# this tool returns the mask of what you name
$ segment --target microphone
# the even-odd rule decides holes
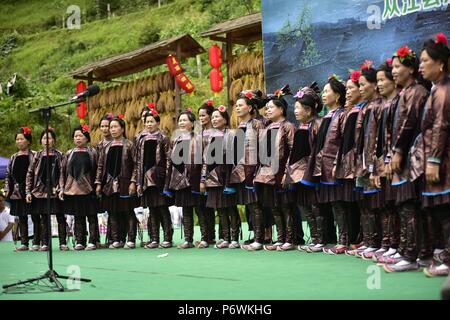
[[[70,99],[72,101],[82,101],[86,99],[87,97],[91,97],[96,95],[99,93],[100,89],[98,85],[91,85],[86,88],[88,89],[80,93]]]

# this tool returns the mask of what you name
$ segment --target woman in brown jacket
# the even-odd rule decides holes
[[[294,114],[296,118],[300,123],[294,137],[293,147],[289,159],[283,183],[296,185],[296,200],[293,205],[298,205],[301,213],[305,215],[307,222],[309,226],[311,241],[308,245],[298,244],[299,251],[309,251],[309,246],[315,246],[317,242],[317,228],[316,215],[315,211],[318,210],[317,203],[317,194],[316,189],[317,185],[317,181],[310,175],[311,171],[308,166],[310,161],[311,155],[315,145],[320,122],[318,115],[321,111],[323,106],[320,96],[320,90],[316,83],[312,85],[301,89],[295,94],[295,105]],[[303,239],[298,239],[299,244]]]
[[[353,254],[357,257],[362,257],[362,255],[370,254],[366,258],[370,259],[372,254],[380,248],[380,236],[381,232],[380,227],[380,216],[377,208],[380,206],[380,199],[379,194],[380,190],[370,184],[370,173],[373,172],[375,136],[372,132],[376,130],[376,126],[379,114],[382,104],[382,99],[377,91],[377,71],[372,65],[371,61],[366,60],[361,69],[361,76],[359,80],[359,87],[362,98],[368,103],[364,107],[360,109],[357,120],[355,133],[356,141],[355,151],[356,161],[355,167],[356,187],[360,193],[358,201],[359,207],[361,214],[360,220],[361,222],[362,246],[354,250],[347,252],[351,255]]]
[[[261,91],[257,90],[247,90],[239,94],[236,103],[235,111],[240,121],[240,123],[234,134],[233,149],[234,165],[230,179],[230,184],[237,190],[237,204],[244,205],[248,216],[249,229],[254,230],[255,237],[253,242],[241,246],[241,248],[250,251],[263,249],[264,233],[264,217],[257,196],[253,181],[259,165],[258,156],[258,141],[259,133],[264,127],[263,123],[254,117],[263,103],[261,99],[262,95]]]
[[[384,99],[379,109],[374,110],[374,116],[377,120],[377,125],[370,127],[368,135],[375,141],[372,152],[373,159],[373,169],[370,174],[371,185],[380,190],[379,192],[372,195],[375,199],[372,203],[372,208],[379,210],[381,225],[381,246],[379,250],[362,254],[363,259],[371,258],[375,262],[381,262],[386,258],[396,253],[399,241],[399,216],[396,210],[395,203],[395,199],[392,195],[390,182],[386,177],[386,165],[390,162],[388,156],[391,143],[391,128],[389,124],[391,120],[391,113],[398,102],[398,93],[392,73],[392,59],[390,58],[377,69],[377,90]]]
[[[268,96],[267,110],[266,114],[271,123],[265,130],[261,130],[260,138],[259,142],[262,149],[260,153],[260,165],[254,180],[256,185],[258,198],[262,207],[266,207],[271,208],[277,231],[277,241],[272,245],[265,245],[264,249],[269,251],[274,250],[290,250],[295,249],[294,242],[295,233],[294,224],[294,214],[291,204],[295,199],[295,194],[292,185],[283,185],[282,181],[293,145],[295,130],[295,126],[286,120],[288,105],[286,101],[283,97],[291,93],[289,86],[287,85]]]
[[[113,140],[113,139],[109,130],[109,126],[110,122],[114,117],[112,113],[107,113],[101,118],[99,126],[102,135],[102,139],[97,144],[95,148],[97,155],[97,161],[102,149]],[[101,247],[109,247],[113,243],[111,233],[111,218],[108,213],[107,220],[107,226],[106,237],[105,242],[106,240],[105,246]],[[99,212],[105,212],[102,205],[101,201],[99,201]],[[97,240],[98,244],[100,241],[100,232]]]
[[[339,244],[343,244],[347,243],[348,228],[348,223],[346,214],[339,200],[342,190],[339,182],[334,179],[332,173],[336,157],[341,144],[342,134],[340,129],[345,118],[345,104],[346,90],[344,84],[332,74],[324,87],[322,98],[323,104],[327,106],[329,111],[323,118],[318,132],[316,145],[311,159],[313,166],[313,176],[320,180],[318,188],[318,203],[321,205],[331,203],[336,222],[339,230]],[[327,237],[329,221],[322,209],[316,210],[317,232],[317,242],[315,246],[310,247],[310,252],[323,252],[328,241]]]
[[[149,218],[150,222],[149,224],[151,231],[151,241],[144,247],[151,249],[160,247],[169,249],[172,245],[172,238],[173,232],[169,209],[168,208],[169,202],[163,192],[166,184],[169,166],[170,148],[169,139],[159,130],[160,118],[156,109],[151,109],[144,116],[146,134],[142,136],[137,140],[136,151],[136,156],[137,190],[138,196],[142,197],[142,206],[149,208],[150,213]],[[162,225],[164,236],[164,240],[160,245],[160,225]]]
[[[240,226],[240,218],[236,206],[237,201],[236,196],[236,190],[230,187],[230,177],[233,165],[231,161],[227,157],[227,153],[232,141],[231,133],[228,128],[230,119],[225,106],[219,106],[214,111],[212,115],[212,123],[214,130],[211,135],[207,145],[205,149],[200,188],[201,193],[207,191],[207,198],[206,207],[216,209],[219,215],[219,221],[222,239],[218,241],[215,247],[219,249],[228,248],[240,248],[239,242]]]
[[[136,191],[136,180],[134,168],[135,163],[133,146],[131,142],[124,137],[125,129],[126,125],[122,115],[119,115],[110,122],[110,131],[114,140],[104,148],[100,153],[95,183],[97,196],[102,197],[103,206],[111,216],[111,230],[113,242],[110,248],[122,248],[124,244],[121,237],[121,228],[127,230],[128,236],[127,248],[135,248],[135,244],[137,228],[137,221],[134,210],[138,203],[135,197]],[[124,226],[121,217],[125,217],[127,222]]]
[[[450,51],[447,38],[441,33],[432,40],[425,42],[421,54],[420,72],[425,79],[433,82],[433,86],[424,111],[421,126],[422,130],[424,159],[423,169],[425,173],[425,185],[422,195],[422,204],[424,208],[429,208],[433,217],[439,221],[444,240],[445,249],[437,255],[437,261],[429,267],[424,269],[424,273],[428,276],[445,276],[449,275],[450,259],[450,142],[450,88],[449,67]]]
[[[199,133],[199,139],[201,139],[202,150],[201,151],[202,161],[205,148],[209,140],[210,135],[213,130],[211,121],[214,110],[214,102],[211,100],[207,100],[202,104],[198,110],[198,118],[201,125],[201,129]],[[199,204],[196,208],[196,213],[204,218],[205,224],[206,240],[208,245],[215,244],[215,210],[212,208],[207,208],[206,205],[207,196],[203,193],[199,195]],[[197,242],[194,244],[198,247],[201,242]],[[201,227],[202,227],[201,222],[199,222]]]
[[[26,177],[29,166],[33,159],[35,152],[30,149],[32,141],[31,129],[27,127],[23,127],[18,129],[15,137],[16,145],[19,150],[11,158],[7,168],[5,183],[5,192],[7,201],[10,203],[10,215],[19,217],[19,228],[21,239],[21,246],[15,249],[18,251],[25,251],[29,250],[28,226],[28,216],[31,212],[31,207],[26,201],[26,194],[25,190],[26,184]],[[33,244],[32,249],[36,251],[39,249],[40,236],[41,232],[41,227],[40,223],[33,224],[34,230]],[[36,215],[32,215],[32,219],[36,220]]]
[[[392,189],[396,196],[396,203],[400,218],[401,239],[398,252],[390,258],[384,266],[385,271],[394,272],[418,270],[419,266],[417,262],[418,254],[418,220],[420,216],[420,184],[423,168],[419,162],[423,161],[417,138],[420,132],[420,121],[428,94],[427,90],[417,82],[418,72],[418,60],[415,53],[406,46],[398,49],[393,58],[393,76],[397,86],[402,86],[398,105],[393,117],[393,123],[392,150],[393,156],[388,168],[389,172],[393,172]]]
[[[205,215],[205,209],[198,210],[202,203],[200,189],[200,179],[202,167],[201,151],[202,145],[201,137],[196,135],[193,131],[195,122],[195,115],[189,110],[181,112],[178,118],[178,136],[172,143],[172,150],[168,174],[170,179],[169,190],[174,193],[175,206],[182,207],[183,213],[183,221],[185,242],[177,247],[181,249],[186,249],[194,247],[193,239],[194,233],[194,218],[193,213],[195,207],[198,218],[201,234],[201,240],[195,244],[199,248],[206,248],[209,246],[208,241],[208,227]]]
[[[350,244],[355,244],[359,242],[360,222],[360,213],[356,201],[357,199],[355,189],[355,134],[358,115],[361,109],[365,107],[366,103],[362,98],[359,89],[360,88],[359,81],[361,74],[361,70],[356,70],[351,73],[347,83],[345,111],[345,118],[341,125],[340,130],[342,134],[341,144],[338,153],[336,157],[335,166],[333,170],[333,177],[342,183],[342,191],[340,194],[340,202],[346,211],[348,231],[347,243],[335,246],[325,251],[325,253],[332,254],[343,254]]]
[[[50,214],[56,215],[58,226],[58,233],[61,252],[69,250],[66,239],[67,234],[65,214],[62,211],[61,202],[58,197],[59,190],[63,187],[60,183],[61,167],[63,160],[63,154],[58,150],[54,148],[56,141],[56,135],[53,128],[49,128],[41,133],[40,140],[44,149],[37,153],[29,167],[26,180],[26,198],[27,202],[32,204],[32,215],[40,215],[40,219],[35,219],[36,223],[41,223],[42,218],[42,245],[39,251],[47,251],[48,247],[49,239],[51,239],[51,230],[48,230],[48,219],[50,219],[47,213],[47,190],[46,186],[47,174],[46,165],[49,161],[50,171],[50,181],[51,191]],[[49,153],[47,156],[46,148],[47,142],[49,149]],[[48,141],[47,140],[47,130],[48,132]]]
[[[63,187],[60,191],[59,195],[61,202],[63,200],[64,212],[75,216],[74,232],[76,243],[74,250],[95,250],[99,232],[97,215],[98,209],[98,201],[95,194],[95,187],[94,183],[97,167],[97,155],[95,150],[89,146],[90,139],[89,128],[85,125],[74,128],[73,136],[75,147],[66,153],[62,165],[62,173],[60,179],[60,183]],[[89,240],[86,247],[86,217],[89,223]]]

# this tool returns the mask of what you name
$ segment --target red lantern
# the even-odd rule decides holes
[[[169,71],[170,74],[175,77],[183,72],[183,70],[176,56],[170,54],[166,59],[166,63],[168,67]]]
[[[222,91],[223,87],[223,75],[220,69],[212,69],[210,73],[210,86],[212,91],[216,93],[218,93]]]
[[[217,69],[221,67],[222,63],[222,52],[219,46],[218,45],[214,45],[209,48],[209,60],[210,64],[212,67]]]
[[[194,91],[195,87],[193,84],[187,77],[183,72],[175,77],[176,82],[180,88],[184,90],[188,94]]]
[[[87,113],[87,106],[86,102],[80,102],[79,104],[78,102],[76,109],[77,115],[79,119],[83,119],[86,117]],[[79,81],[76,86],[76,92],[77,94],[85,91],[87,87],[85,82],[83,81]]]

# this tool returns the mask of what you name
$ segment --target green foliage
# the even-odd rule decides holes
[[[156,40],[156,33],[161,39],[189,32],[207,51],[213,42],[208,39],[198,37],[199,33],[206,30],[218,22],[250,13],[248,10],[259,11],[260,0],[237,0],[221,1],[199,0],[163,0],[159,9],[157,0],[6,0],[2,0],[2,14],[0,14],[0,47],[9,42],[6,56],[0,57],[0,81],[5,89],[6,81],[15,73],[20,73],[22,85],[29,91],[14,97],[5,96],[0,102],[0,155],[9,156],[15,151],[14,136],[18,127],[26,125],[32,128],[34,138],[33,149],[41,148],[37,138],[43,128],[40,115],[28,114],[31,109],[64,101],[74,93],[76,81],[67,74],[82,66],[95,61],[137,49]],[[196,87],[194,94],[181,96],[183,108],[192,107],[194,111],[208,98],[213,98],[217,104],[226,104],[226,95],[225,90],[216,98],[210,90],[208,76],[211,69],[208,62],[208,54],[201,55],[201,72],[198,71],[197,60],[193,58],[181,61],[183,68]],[[53,114],[51,126],[55,128],[58,136],[57,147],[64,151],[72,146],[71,131],[79,122],[74,111],[75,106],[59,108]],[[74,4],[81,7],[81,29],[77,30],[62,29],[62,21],[68,6]],[[167,71],[167,67],[164,65],[121,78],[126,81],[147,75]],[[106,3],[110,3],[113,16],[107,20]],[[233,51],[237,53],[243,50],[239,45]],[[100,83],[101,87],[112,85]]]
[[[0,38],[0,59],[5,57],[9,54],[10,54],[12,50],[16,47],[18,39],[18,34],[19,33],[15,32],[14,33],[6,35],[5,36]]]
[[[308,67],[314,64],[320,56],[312,36],[311,11],[310,5],[306,4],[301,8],[294,24],[291,23],[289,19],[287,20],[277,34],[277,40],[281,51],[288,45],[295,47],[296,43],[301,38],[305,46],[302,52],[302,60],[300,64],[301,67]]]
[[[157,42],[160,40],[160,36],[161,30],[159,27],[152,23],[149,23],[144,27],[139,36],[139,40],[138,41],[139,45],[144,46]]]

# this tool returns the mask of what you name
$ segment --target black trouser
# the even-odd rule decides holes
[[[264,242],[264,218],[263,213],[258,203],[254,203],[248,204],[244,207],[246,207],[246,214],[248,211],[249,220],[253,221],[252,222],[252,226],[251,227],[254,232],[254,241],[261,244]],[[250,226],[249,229],[250,231]]]
[[[229,242],[232,241],[239,241],[240,227],[240,217],[237,209],[234,205],[234,207],[222,208],[216,209],[218,210],[220,226],[221,226],[222,234],[224,240]]]
[[[362,239],[362,235],[360,225],[360,212],[358,204],[355,202],[351,202],[349,203],[348,204],[349,208],[348,217],[348,233],[349,243],[351,244],[355,244],[360,243]]]
[[[31,215],[31,216],[33,224],[33,240],[32,244],[40,246],[42,242],[42,231],[41,216],[36,214]]]
[[[382,234],[381,247],[386,248],[384,249],[391,248],[398,248],[399,243],[400,231],[400,218],[398,214],[394,205],[388,204],[385,207],[379,210],[381,223],[381,230]]]
[[[311,242],[313,244],[321,243],[318,239],[317,223],[316,218],[318,214],[317,215],[317,211],[320,209],[316,206],[300,206],[300,210],[304,215],[307,221],[309,228],[310,232]]]
[[[276,207],[272,208],[272,213],[275,223],[277,231],[277,243],[288,243],[293,244],[294,238],[294,214],[292,208],[288,205],[284,205],[280,207]]]
[[[163,229],[164,242],[172,242],[173,230],[169,209],[165,206],[158,207],[149,208],[149,215],[148,222],[151,226],[150,235],[151,241],[159,243],[160,241],[160,225]]]
[[[368,247],[379,248],[381,241],[381,222],[380,218],[379,209],[372,209],[367,206],[360,204],[360,208],[361,216],[360,220],[361,224],[361,228],[363,245]]]
[[[26,215],[24,216],[20,216],[19,219],[19,229],[21,241],[22,246],[23,245],[28,246],[29,242],[28,225],[28,216]]]
[[[419,208],[417,204],[412,200],[401,203],[398,208],[400,216],[400,243],[399,250],[402,256],[407,260],[411,262],[415,262],[418,257],[418,247],[419,239],[418,224],[418,219],[420,219]]]
[[[334,243],[337,235],[334,235],[334,240],[331,236],[330,227],[331,227],[329,222],[330,218],[329,206],[323,204],[319,204],[318,210],[312,210],[315,215],[315,219],[317,227],[317,244],[321,244]],[[330,216],[332,217],[332,211]],[[333,222],[332,218],[331,222]]]
[[[446,204],[431,208],[431,213],[435,219],[440,222],[442,236],[444,240],[444,244],[445,248],[442,254],[443,256],[443,262],[448,266],[450,266],[450,204]]]
[[[111,234],[113,242],[126,242],[126,237],[128,234],[128,241],[135,243],[137,234],[137,219],[135,215],[134,211],[132,212],[127,212],[111,213]]]
[[[212,236],[210,234],[210,227],[211,221],[210,223],[211,217],[207,216],[211,212],[207,212],[207,208],[203,206],[197,206],[195,209],[197,215],[200,228],[201,236],[201,241],[203,241],[208,242]]]
[[[201,237],[202,241],[205,241],[210,242],[215,240],[215,212],[213,208],[208,208],[203,205],[201,205],[196,207],[196,211],[199,221],[200,228],[201,232]]]
[[[58,214],[56,215],[58,227],[58,232],[59,244],[62,245],[66,245],[67,243],[66,239],[67,237],[67,226],[66,219],[64,215],[65,214]],[[49,231],[48,226],[48,221],[49,217],[46,213],[45,215],[41,215],[42,231],[42,241],[43,245],[48,245],[49,243],[49,235],[51,238],[51,228]]]
[[[349,207],[346,202],[341,201],[337,201],[332,203],[332,208],[334,216],[334,219],[338,227],[339,236],[338,237],[338,244],[348,246],[349,244],[348,232],[349,228],[349,224],[348,217]]]
[[[418,255],[420,259],[427,259],[433,257],[433,252],[435,248],[445,248],[442,244],[442,236],[440,224],[440,217],[433,213],[434,209],[426,209],[421,211],[421,214],[419,220],[419,226],[418,230],[419,234],[419,244],[420,250]]]
[[[320,204],[319,209],[320,218],[317,220],[318,228],[321,228],[323,233],[323,244],[332,243],[336,243],[337,239],[336,228],[334,224],[334,219],[331,204]],[[319,224],[319,220],[321,220],[320,222]]]
[[[297,204],[293,204],[292,210],[293,212],[293,225],[294,233],[293,244],[296,245],[301,245],[305,244],[304,238],[304,234],[302,224],[302,220],[300,208]]]
[[[86,218],[87,218],[89,225],[89,243],[96,244],[98,237],[99,232],[98,225],[98,220],[97,215],[90,215],[88,216],[75,216],[75,220],[74,231],[76,243],[85,246],[86,244],[86,235],[87,231]]]
[[[182,219],[184,231],[184,237],[186,242],[190,242],[191,243],[193,242],[194,230],[194,218],[193,214],[194,210],[194,207],[190,206],[188,207],[183,207],[183,214]]]

